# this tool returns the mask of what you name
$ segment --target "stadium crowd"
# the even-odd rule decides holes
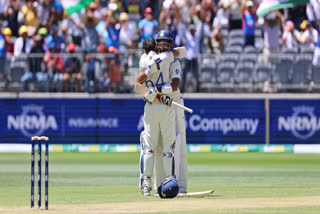
[[[142,43],[147,37],[152,37],[161,29],[167,28],[173,33],[175,46],[186,46],[187,52],[186,58],[183,62],[182,91],[193,92],[209,91],[217,85],[223,86],[223,79],[227,79],[225,86],[234,88],[235,84],[229,84],[241,81],[250,77],[241,75],[241,68],[248,68],[258,76],[258,65],[275,66],[280,57],[274,57],[282,53],[292,59],[291,63],[295,63],[301,55],[307,57],[313,68],[320,65],[320,0],[310,0],[309,4],[270,12],[263,17],[258,17],[256,11],[262,1],[256,0],[166,0],[162,1],[140,0],[94,0],[85,8],[77,12],[67,13],[67,8],[63,7],[65,0],[0,0],[0,24],[1,28],[0,41],[0,91],[20,90],[24,91],[81,92],[129,92],[132,88],[132,80],[136,74]],[[232,69],[231,76],[222,75],[224,68]],[[271,80],[267,82],[262,80],[264,91]],[[288,73],[288,81],[295,78],[292,73]],[[245,55],[252,56],[250,60],[245,61]],[[273,66],[272,72],[278,72]]]

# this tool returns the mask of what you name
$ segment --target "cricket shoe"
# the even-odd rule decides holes
[[[184,194],[188,192],[182,187],[180,187],[179,192],[180,193],[184,193]]]
[[[150,194],[151,190],[151,188],[144,186],[146,187],[143,187],[142,191],[142,195],[145,196],[151,196],[151,192]]]
[[[182,187],[180,187],[179,192],[177,196],[180,197],[178,196],[182,197],[180,196],[185,196],[187,193],[187,191]]]

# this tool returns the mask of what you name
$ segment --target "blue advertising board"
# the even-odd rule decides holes
[[[17,99],[9,98],[7,99],[0,99],[0,105],[1,109],[0,116],[1,121],[0,128],[2,134],[0,137],[0,143],[29,143],[30,136],[36,136],[45,135],[51,138],[50,143],[57,144],[65,143],[96,144],[138,144],[140,132],[143,130],[143,111],[145,102],[140,99],[121,99],[99,98],[41,98],[36,99],[18,98]],[[185,105],[194,109],[194,114],[186,113],[187,136],[187,142],[193,144],[234,144],[265,143],[265,120],[264,99],[185,99]]]
[[[187,136],[187,142],[193,144],[201,143],[202,144],[247,144],[254,143],[265,144],[265,114],[264,99],[190,99],[185,100],[185,105],[195,110],[192,114],[186,114]]]
[[[270,144],[315,144],[320,142],[320,99],[305,99],[301,100],[293,99],[284,100],[275,99],[270,101]]]

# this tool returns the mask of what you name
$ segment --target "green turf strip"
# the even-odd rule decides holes
[[[265,197],[307,196],[320,195],[320,156],[308,154],[274,153],[188,153],[189,164],[188,179],[189,191],[215,190],[215,197],[221,199]],[[139,153],[50,153],[50,190],[49,201],[50,205],[57,204],[83,204],[117,202],[136,201],[149,201],[160,200],[153,197],[146,198],[141,196],[138,186],[138,170]],[[30,200],[30,154],[14,154],[0,153],[0,206],[29,206]],[[293,208],[281,208],[282,213],[290,213]],[[312,213],[313,208],[307,208],[309,212],[304,213]],[[256,213],[249,208],[247,213]],[[270,213],[277,213],[276,210],[270,209]],[[231,210],[222,214],[234,212]],[[257,209],[257,213],[262,213]]]

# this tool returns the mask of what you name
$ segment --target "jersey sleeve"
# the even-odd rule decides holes
[[[155,61],[159,58],[161,60],[163,61],[160,63],[169,64],[167,65],[171,64],[174,60],[174,56],[172,52],[173,51],[168,51],[160,53],[155,56],[154,55]]]
[[[145,54],[144,54],[140,57],[139,66],[139,70],[140,74],[142,72],[144,72],[144,68],[143,63],[145,56]]]
[[[181,65],[180,63],[177,59],[171,64],[170,69],[170,79],[179,78],[180,80],[181,76]]]

